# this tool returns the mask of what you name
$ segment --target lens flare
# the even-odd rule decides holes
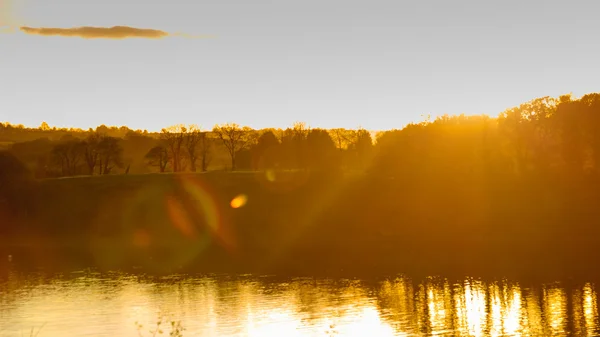
[[[142,247],[146,247],[150,246],[151,238],[147,231],[143,230],[144,229],[139,229],[133,233],[133,242],[135,246]]]
[[[240,194],[232,199],[230,203],[230,206],[235,209],[243,207],[247,202],[248,198],[245,194]]]
[[[202,179],[195,175],[181,175],[179,179],[180,186],[184,189],[186,196],[190,203],[186,209],[198,219],[200,219],[205,226],[210,229],[209,236],[223,246],[228,249],[229,253],[233,253],[235,249],[235,239],[228,222],[224,216],[223,209],[219,206],[222,205],[221,200]]]
[[[189,238],[196,238],[197,232],[190,218],[186,211],[180,202],[173,196],[169,196],[166,201],[170,219],[173,225],[185,236]]]
[[[228,202],[217,198],[206,183],[196,175],[147,175],[139,178],[120,190],[111,192],[111,196],[99,205],[99,211],[95,223],[96,236],[92,244],[92,251],[99,266],[108,268],[125,267],[137,265],[151,271],[167,271],[192,265],[204,257],[212,246],[221,246],[231,255],[235,250],[235,241],[231,231],[225,224],[222,209]],[[225,201],[224,205],[219,208],[221,201]]]
[[[202,184],[199,180],[188,176],[181,176],[179,180],[179,184],[185,192],[190,202],[190,211],[196,212],[198,216],[202,218],[206,225],[214,231],[219,229],[221,221],[221,216],[216,203],[208,188]]]
[[[275,170],[269,169],[265,171],[265,176],[267,180],[267,181],[271,182],[275,182],[276,178]]]

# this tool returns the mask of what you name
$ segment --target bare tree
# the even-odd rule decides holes
[[[200,132],[200,138],[199,147],[198,149],[201,160],[201,168],[202,172],[206,172],[211,160],[211,154],[213,143],[213,139],[210,137],[209,132]]]
[[[98,147],[101,137],[98,133],[93,132],[84,142],[85,146],[84,158],[89,171],[89,175],[93,175],[97,164],[99,160],[99,156]]]
[[[307,123],[303,122],[295,122],[293,125],[292,130],[292,134],[293,138],[299,141],[305,141],[310,131],[310,127],[305,124]]]
[[[186,130],[182,130],[183,132],[185,142],[185,147],[187,154],[188,159],[190,163],[190,170],[193,172],[197,172],[196,165],[198,154],[198,147],[202,141],[202,133],[200,130],[200,128],[194,125],[190,125]]]
[[[82,158],[84,154],[84,144],[80,140],[74,139],[57,144],[52,150],[52,157],[54,162],[61,168],[61,172],[63,176],[72,176],[78,173],[78,168]]]
[[[158,167],[160,172],[163,173],[165,172],[170,159],[168,150],[162,145],[158,145],[149,150],[149,152],[144,156],[150,166],[154,166]]]
[[[307,142],[308,135],[312,129],[303,122],[295,122],[291,130],[290,129],[291,137],[291,152],[293,155],[294,161],[293,167],[305,169],[308,168],[309,163],[308,163],[310,154]]]
[[[183,147],[185,140],[185,136],[184,136],[187,131],[186,127],[182,125],[176,125],[168,128],[162,129],[160,137],[164,142],[169,153],[169,156],[172,162],[172,166],[173,172],[180,172],[183,168]]]
[[[248,127],[241,128],[239,125],[231,123],[221,125],[216,125],[212,130],[223,143],[229,153],[231,160],[231,167],[234,171],[236,167],[236,156],[237,152],[249,146],[255,138],[254,130]]]
[[[342,151],[348,144],[352,135],[351,136],[352,131],[341,128],[335,128],[337,129],[333,129],[329,130],[329,133],[338,150]]]
[[[123,167],[123,161],[122,156],[123,150],[120,143],[120,139],[118,138],[107,136],[102,136],[98,144],[98,151],[99,159],[98,163],[99,173],[103,175],[111,173],[114,167]]]

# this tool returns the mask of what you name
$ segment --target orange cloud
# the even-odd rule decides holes
[[[46,36],[78,37],[88,39],[117,39],[136,38],[159,39],[172,35],[172,34],[160,30],[135,28],[126,26],[102,27],[88,27],[62,28],[35,28],[23,26],[19,29],[26,34]]]

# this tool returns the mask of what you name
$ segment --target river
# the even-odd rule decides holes
[[[0,336],[139,336],[151,336],[159,323],[164,336],[169,336],[172,322],[181,326],[183,336],[449,336],[550,335],[595,335],[600,333],[598,318],[597,287],[591,282],[524,284],[504,279],[487,281],[470,278],[459,280],[431,277],[416,281],[402,276],[374,280],[299,278],[281,278],[270,276],[236,275],[189,275],[153,276],[117,272],[105,273],[84,270],[60,273],[20,272],[12,271],[0,278]]]

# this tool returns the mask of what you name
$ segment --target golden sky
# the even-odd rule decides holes
[[[45,120],[51,125],[87,128],[103,124],[155,130],[177,123],[194,123],[208,128],[217,123],[233,122],[254,127],[284,127],[301,120],[314,127],[364,127],[370,129],[396,128],[429,114],[497,114],[507,108],[536,97],[573,92],[576,96],[598,90],[600,46],[594,43],[600,24],[595,18],[599,5],[592,1],[577,1],[569,7],[558,1],[542,1],[482,3],[474,0],[413,2],[378,0],[368,2],[349,0],[268,1],[106,0],[0,0],[0,45],[4,46],[0,58],[0,121],[36,126]]]

